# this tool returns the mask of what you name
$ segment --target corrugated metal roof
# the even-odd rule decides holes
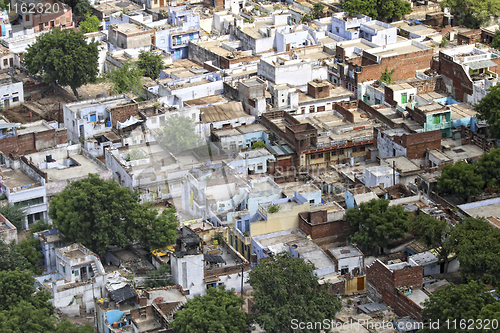
[[[244,117],[249,117],[249,114],[245,113],[241,102],[232,101],[232,102],[200,108],[200,118],[203,123],[208,123],[222,121]]]
[[[474,62],[467,63],[470,69],[475,70],[485,68],[493,67],[497,66],[497,64],[491,60],[487,59],[487,60],[474,61]]]

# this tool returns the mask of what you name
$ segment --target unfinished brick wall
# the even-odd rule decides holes
[[[129,104],[120,106],[116,106],[111,108],[109,108],[109,110],[111,114],[111,118],[112,128],[116,128],[117,121],[122,123],[129,119],[131,116],[135,116],[138,115],[138,104],[136,103],[132,103],[134,104]]]
[[[342,103],[336,103],[335,106],[335,111],[336,111],[340,114],[348,121],[352,123],[354,123],[354,117],[352,113],[346,108],[346,104]]]
[[[407,158],[412,159],[425,158],[425,151],[432,148],[441,149],[441,132],[439,129],[434,131],[424,132],[420,133],[404,134],[402,137],[402,146],[407,149]]]
[[[395,299],[394,309],[397,315],[402,317],[405,316],[409,316],[419,321],[423,321],[423,318],[421,314],[422,308],[402,293],[398,292],[397,291]]]
[[[366,268],[367,294],[373,300],[378,301],[382,301],[394,308],[400,303],[401,309],[411,310],[411,306],[405,303],[399,299],[400,294],[396,287],[407,286],[414,289],[421,288],[423,280],[423,266],[407,266],[402,269],[392,271],[380,261],[377,260]]]
[[[316,212],[307,212],[299,214],[299,227],[305,234],[310,235],[312,239],[315,239],[327,237],[334,237],[338,238],[347,235],[350,231],[350,224],[345,221],[327,221],[327,211],[318,211]]]
[[[411,53],[382,58],[380,64],[376,63],[372,55],[364,52],[361,63],[362,67],[362,72],[353,72],[356,77],[356,82],[361,82],[379,79],[386,68],[390,71],[395,68],[395,70],[391,78],[394,81],[406,79],[414,77],[416,71],[426,69],[431,67],[431,63],[433,56],[433,49],[419,51]]]

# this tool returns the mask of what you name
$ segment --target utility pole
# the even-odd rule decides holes
[[[241,268],[241,295],[244,300],[243,292],[244,278],[243,279],[244,271],[244,263],[242,263]]]
[[[396,170],[395,161],[393,161],[393,186],[396,185]]]

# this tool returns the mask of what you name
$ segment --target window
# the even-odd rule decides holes
[[[336,27],[336,32],[339,33],[339,27]]]
[[[257,166],[257,170],[263,170],[263,164],[258,164]]]
[[[442,121],[445,122],[446,122],[446,114],[442,114]]]
[[[3,64],[4,66],[8,66],[8,59],[4,59]]]
[[[315,107],[314,106],[310,106],[309,108],[309,112],[312,113],[314,113],[315,109]]]
[[[13,97],[13,102],[18,102],[19,101],[19,97]]]
[[[349,266],[342,266],[341,269],[341,275],[344,275],[349,273]]]
[[[438,124],[440,123],[440,119],[439,115],[434,115],[433,118],[433,124]]]
[[[311,204],[314,204],[315,203],[314,199],[313,199],[309,200],[310,205]]]
[[[39,198],[35,198],[27,200],[14,203],[14,206],[19,207],[23,207],[35,205],[44,203],[43,198],[44,197],[37,197]]]
[[[30,15],[26,15],[25,19],[26,21],[30,21]]]
[[[344,153],[344,149],[340,149],[340,155],[343,155]]]
[[[357,147],[353,147],[352,150],[353,153],[357,152]]]
[[[365,147],[363,146],[359,148],[360,153],[361,152],[364,152],[365,151]]]
[[[317,159],[323,158],[323,153],[321,153],[317,155]]]

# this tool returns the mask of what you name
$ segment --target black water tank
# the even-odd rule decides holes
[[[52,156],[51,155],[47,155],[46,158],[46,162],[52,162]]]

